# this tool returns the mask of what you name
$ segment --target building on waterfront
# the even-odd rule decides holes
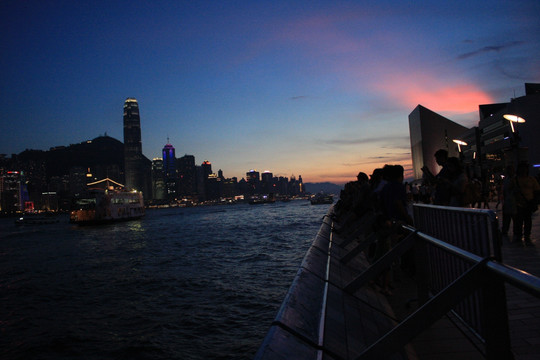
[[[232,177],[234,178],[223,178],[222,181],[222,196],[226,198],[232,198],[238,195],[238,182],[236,177]]]
[[[193,199],[193,198],[197,193],[197,174],[195,162],[195,157],[192,155],[187,155],[187,154],[182,157],[177,159],[178,179],[178,194],[180,197]]]
[[[142,154],[142,148],[140,118],[139,106],[137,100],[133,98],[126,98],[124,105],[123,119],[124,131],[124,154],[125,186],[129,189],[135,189],[143,192],[145,199],[149,199],[151,195],[151,183],[150,179],[151,169],[151,161]]]
[[[259,193],[260,189],[260,173],[257,171],[252,169],[246,173],[246,180],[248,187],[248,195],[251,195]]]
[[[164,175],[163,166],[163,158],[154,158],[152,161],[152,197],[154,201],[161,202],[166,199],[166,195]]]
[[[177,174],[176,163],[175,148],[168,142],[162,150],[163,168],[163,175],[165,184],[165,188],[166,198],[170,201],[174,201],[177,197]]]
[[[450,156],[459,156],[467,167],[469,176],[480,178],[484,181],[494,175],[502,173],[507,166],[516,166],[518,162],[525,161],[531,166],[531,174],[536,176],[540,170],[540,142],[536,139],[540,131],[540,84],[525,83],[525,96],[514,98],[506,103],[483,104],[479,105],[479,119],[478,126],[468,129],[457,124],[419,105],[409,116],[409,121],[413,168],[415,180],[423,177],[421,169],[425,164],[433,173],[435,168],[433,154],[439,148],[447,149]],[[509,114],[517,115],[522,119],[519,123],[510,121],[504,116]],[[453,140],[460,140],[467,145],[458,146]]]
[[[483,149],[483,166],[500,172],[507,166],[516,166],[518,162],[524,161],[536,168],[540,168],[540,144],[537,138],[540,131],[540,84],[525,84],[525,95],[512,99],[507,103],[479,105],[480,122],[479,120],[480,142]],[[520,116],[525,122],[515,123],[505,118],[506,113]]]
[[[28,194],[26,186],[24,174],[20,171],[15,171],[0,169],[0,211],[4,213],[14,213],[25,209],[25,203],[30,200]]]
[[[272,194],[276,192],[274,188],[273,175],[270,171],[266,170],[261,175],[261,192],[264,194]]]
[[[204,160],[200,167],[200,174],[198,177],[199,196],[206,200],[211,200],[210,196],[209,196],[211,192],[209,184],[210,181],[213,182],[213,180],[209,180],[209,178],[212,173],[212,166],[210,161]]]
[[[440,169],[435,160],[434,155],[437,150],[442,149],[448,150],[449,156],[459,156],[457,145],[452,141],[458,138],[469,129],[448,119],[420,105],[419,105],[409,114],[409,125],[414,178],[419,179],[423,177],[422,169],[425,165],[434,175],[438,173]]]

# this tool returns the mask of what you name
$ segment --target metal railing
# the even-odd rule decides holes
[[[382,358],[396,352],[421,332],[450,311],[454,313],[485,346],[484,356],[489,359],[512,359],[505,289],[506,282],[540,299],[540,279],[527,273],[502,263],[498,226],[495,214],[488,210],[469,209],[424,205],[415,205],[415,227],[402,226],[409,234],[390,251],[345,287],[345,291],[353,293],[386,269],[397,259],[410,249],[415,248],[416,277],[421,307],[362,353],[357,359]]]
[[[414,251],[415,278],[418,288],[419,308],[389,331],[378,335],[379,339],[365,349],[356,359],[376,359],[387,358],[399,352],[419,334],[450,312],[456,314],[461,326],[466,326],[483,345],[480,350],[487,359],[513,359],[509,330],[505,288],[505,284],[509,284],[540,299],[540,279],[523,271],[504,264],[502,260],[501,244],[496,215],[492,211],[425,205],[414,205],[415,227],[402,226],[406,236],[384,255],[344,286],[339,286],[339,290],[353,295],[363,286],[376,279],[398,259],[410,250]],[[276,358],[275,351],[282,355],[292,348],[306,358],[316,358],[315,352],[337,358],[325,344],[326,291],[328,287],[331,258],[332,233],[328,222],[319,232],[302,265],[275,321],[256,358]],[[374,242],[375,236],[367,231],[370,227],[360,220],[356,226],[362,234],[355,246],[346,240],[348,251],[335,260],[345,266]],[[334,243],[338,248],[342,243]]]

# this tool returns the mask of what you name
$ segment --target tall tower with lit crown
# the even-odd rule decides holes
[[[163,174],[165,181],[165,185],[166,189],[167,199],[172,200],[177,197],[177,174],[176,165],[175,148],[168,142],[164,147],[162,151],[163,157]]]
[[[133,189],[142,191],[145,198],[150,197],[151,193],[150,180],[150,176],[151,162],[142,153],[141,130],[139,108],[138,101],[134,98],[126,98],[124,105],[123,117],[124,133],[124,145],[125,185],[127,189]]]

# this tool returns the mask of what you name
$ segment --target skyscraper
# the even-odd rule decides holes
[[[177,193],[177,174],[176,165],[175,148],[168,142],[164,147],[162,151],[163,161],[163,172],[165,180],[167,199],[172,200],[176,199]]]
[[[125,184],[126,188],[142,191],[146,199],[151,196],[150,176],[151,168],[151,161],[145,157],[142,153],[141,131],[139,109],[137,100],[133,98],[127,98],[124,104],[123,120],[124,128],[124,146],[125,178]]]
[[[246,181],[249,185],[250,195],[255,194],[259,192],[260,186],[260,173],[257,171],[253,169],[246,173]]]
[[[187,155],[186,155],[178,159],[177,160],[177,166],[179,178],[179,188],[178,186],[180,196],[194,196],[197,192],[197,181],[196,172],[195,157],[192,155]]]
[[[152,162],[152,194],[154,200],[163,200],[166,198],[165,193],[165,184],[163,170],[163,159],[155,158]]]

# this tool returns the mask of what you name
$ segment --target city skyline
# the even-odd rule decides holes
[[[96,6],[59,1],[53,4],[9,2],[0,4],[3,30],[0,85],[2,113],[0,117],[0,153],[19,153],[27,148],[40,150],[86,141],[105,133],[123,140],[121,108],[127,97],[137,98],[140,108],[143,153],[149,160],[160,156],[167,137],[179,154],[194,154],[199,160],[208,159],[226,171],[228,177],[243,178],[247,169],[270,170],[277,176],[301,175],[306,181],[342,183],[353,180],[359,171],[369,172],[387,163],[398,163],[412,169],[407,115],[419,104],[469,128],[478,122],[478,105],[502,102],[523,95],[523,82],[540,82],[540,18],[540,4],[536,1],[500,2],[460,1],[449,3],[430,1],[410,5],[395,1],[361,2],[278,2],[182,3],[130,1]]]

